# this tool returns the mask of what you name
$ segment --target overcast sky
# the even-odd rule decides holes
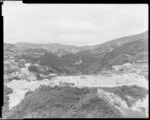
[[[56,43],[81,46],[86,45],[93,45],[102,43],[120,37],[140,33],[148,30],[148,5],[146,4],[87,4],[24,4],[21,2],[12,2],[4,2],[3,7],[4,25],[4,42],[14,43],[17,42],[45,43]]]

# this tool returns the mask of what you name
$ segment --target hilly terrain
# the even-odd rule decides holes
[[[131,63],[136,62],[139,60],[146,61],[148,61],[148,31],[142,33],[130,36],[127,36],[112,40],[102,44],[93,46],[85,46],[81,47],[64,45],[58,44],[44,44],[24,43],[16,43],[15,46],[18,49],[24,50],[26,54],[19,56],[19,59],[24,58],[29,60],[32,61],[40,63],[40,65],[45,66],[49,66],[53,68],[61,73],[72,74],[89,74],[96,73],[104,69],[109,69],[114,65],[119,65],[123,64],[127,62]],[[43,54],[39,56],[33,55],[31,54],[36,52],[39,53]]]

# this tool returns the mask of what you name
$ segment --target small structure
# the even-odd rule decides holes
[[[80,60],[76,62],[73,64],[77,65],[82,63],[82,60]]]
[[[86,78],[83,74],[81,77],[80,75],[80,79],[85,79]]]
[[[61,82],[60,80],[59,85],[60,87],[64,87],[69,86],[70,87],[74,87],[74,83]]]
[[[49,76],[53,76],[54,77],[58,75],[56,73],[52,73],[50,74],[49,75]]]

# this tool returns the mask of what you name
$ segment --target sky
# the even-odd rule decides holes
[[[57,43],[61,44],[81,46],[92,45],[100,44],[110,40],[125,36],[137,34],[148,30],[148,4],[24,4],[20,1],[8,1],[4,3],[2,9],[2,13],[4,20],[4,42],[11,43],[21,42],[36,43]]]

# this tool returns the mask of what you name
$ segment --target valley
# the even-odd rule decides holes
[[[102,118],[136,118],[138,114],[142,118],[149,118],[148,110],[149,111],[148,105],[149,89],[148,81],[149,76],[148,69],[148,31],[139,34],[120,38],[99,45],[78,47],[56,44],[42,44],[42,45],[26,43],[20,43],[12,44],[4,43],[4,96],[3,117],[7,119],[37,118],[55,118],[59,117],[62,118],[66,117],[71,118],[83,118],[87,117]]]

